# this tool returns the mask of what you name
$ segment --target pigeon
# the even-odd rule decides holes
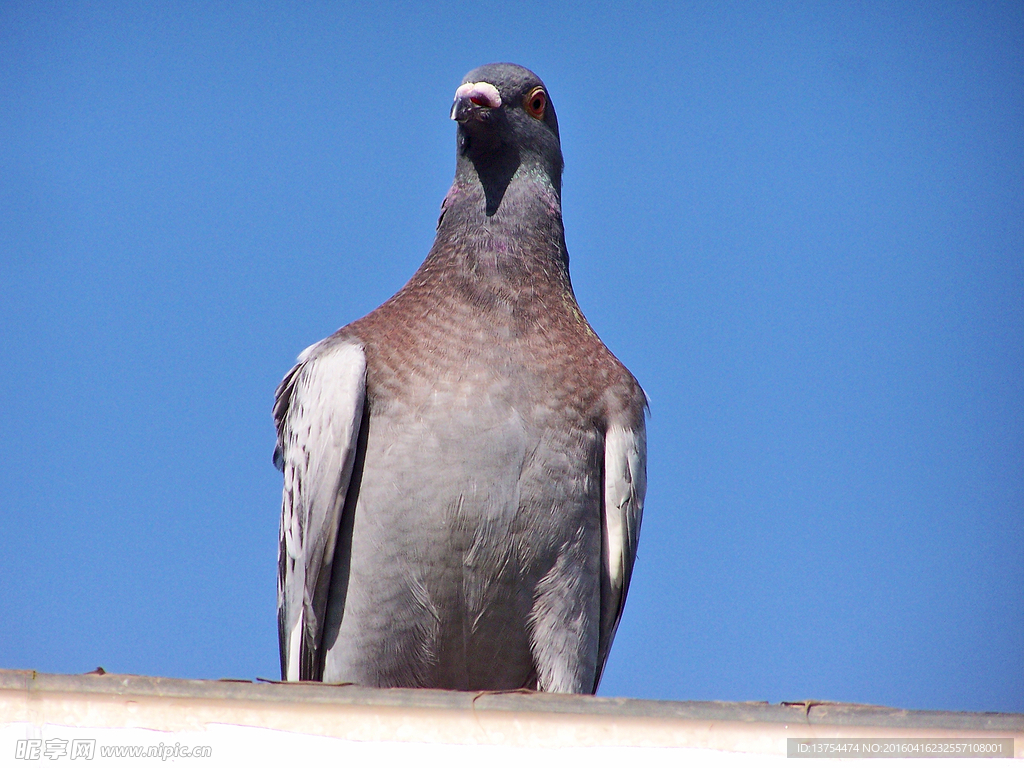
[[[407,284],[379,308],[305,350],[277,388],[273,414],[278,434],[274,462],[284,475],[279,554],[278,613],[282,680],[313,680],[381,687],[596,693],[622,612],[636,556],[646,485],[646,396],[636,380],[602,343],[580,311],[571,285],[561,211],[562,156],[555,110],[544,84],[534,73],[515,64],[491,64],[470,71],[456,91],[450,117],[458,124],[455,179],[442,204],[433,247]]]

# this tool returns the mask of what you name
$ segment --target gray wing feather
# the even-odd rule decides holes
[[[594,686],[596,692],[623,610],[637,551],[646,487],[646,433],[643,413],[639,422],[627,427],[610,425],[605,437],[604,478],[604,498],[602,528],[603,536],[601,622],[597,674]]]
[[[321,641],[332,567],[342,511],[351,478],[365,402],[365,357],[361,345],[349,339],[329,339],[306,350],[276,390],[274,414],[278,437],[274,460],[284,474],[280,538],[278,585],[278,617],[282,675],[284,680],[319,679],[322,675]]]

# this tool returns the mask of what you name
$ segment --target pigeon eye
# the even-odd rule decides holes
[[[531,90],[524,99],[524,107],[531,116],[537,119],[543,119],[546,106],[546,95],[543,89],[538,86]]]

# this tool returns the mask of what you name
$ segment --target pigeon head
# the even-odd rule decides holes
[[[518,65],[502,63],[485,65],[469,72],[457,90],[450,117],[458,123],[458,156],[456,177],[465,182],[480,181],[486,194],[487,216],[496,212],[509,185],[518,174],[548,185],[559,196],[563,163],[555,111],[543,82],[532,72]]]

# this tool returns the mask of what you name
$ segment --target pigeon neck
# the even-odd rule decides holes
[[[484,211],[487,216],[493,216],[498,213],[513,182],[518,186],[527,184],[535,188],[546,188],[560,199],[562,162],[560,152],[548,158],[543,152],[521,151],[514,145],[503,146],[497,151],[481,150],[478,144],[471,144],[471,137],[460,131],[455,180],[456,184],[463,187],[477,186],[484,192],[485,204]]]
[[[443,203],[432,257],[436,259],[453,258],[475,275],[482,276],[493,271],[509,277],[529,273],[534,280],[538,274],[546,274],[568,285],[568,256],[565,244],[559,192],[546,170],[536,165],[520,164],[504,178],[494,175],[481,177],[471,163],[463,164],[461,157],[455,180]]]

